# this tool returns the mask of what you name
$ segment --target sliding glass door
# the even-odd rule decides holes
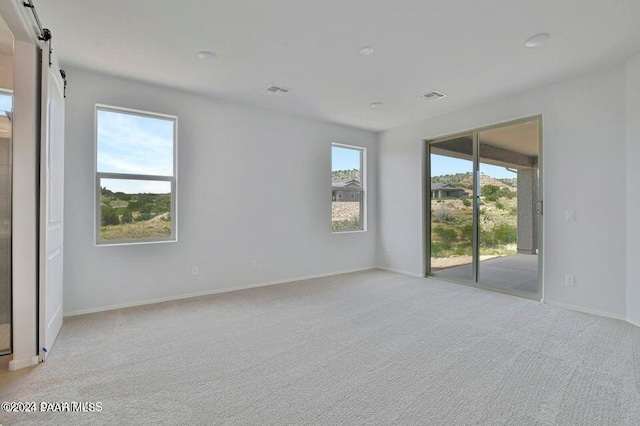
[[[539,253],[541,203],[539,199],[540,133],[540,118],[535,118],[493,127],[428,142],[428,195],[430,208],[428,214],[428,274],[466,284],[537,299],[541,297]]]
[[[474,184],[473,135],[463,135],[455,138],[430,144],[430,154],[429,158],[431,174],[430,189],[430,258],[431,272],[452,278],[464,280],[475,280],[473,256],[474,228],[473,188]]]

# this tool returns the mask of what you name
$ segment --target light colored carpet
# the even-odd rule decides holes
[[[356,425],[361,424],[458,425],[640,425],[640,331],[630,324],[560,309],[524,299],[428,279],[413,278],[382,271],[369,271],[65,319],[59,339],[48,361],[34,369],[16,395],[18,401],[102,401],[102,413],[32,413],[4,416],[2,424],[103,424]]]

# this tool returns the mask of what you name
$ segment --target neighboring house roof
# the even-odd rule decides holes
[[[359,181],[355,180],[332,180],[332,188],[340,190],[341,189],[361,189]]]
[[[431,186],[431,190],[438,190],[447,189],[456,190],[460,190],[464,191],[464,188],[459,188],[447,183],[433,183]]]

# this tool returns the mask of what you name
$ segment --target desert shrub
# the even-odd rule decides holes
[[[471,224],[467,224],[463,226],[462,226],[460,230],[460,239],[471,244],[473,241],[473,225]]]
[[[505,205],[502,203],[498,201],[495,204],[496,208],[502,210],[506,209],[505,208]]]
[[[442,206],[434,210],[433,213],[434,219],[438,222],[443,222],[452,221],[454,218],[452,211],[448,207]]]
[[[141,221],[146,221],[151,219],[155,216],[151,213],[141,213],[137,216],[136,221],[140,222]]]
[[[132,213],[130,210],[126,210],[122,215],[121,220],[122,223],[131,223],[133,222],[133,218]]]
[[[446,257],[449,253],[451,248],[450,244],[447,244],[442,242],[436,241],[432,241],[431,246],[431,257],[435,258],[439,258]]]
[[[462,201],[464,206],[468,207],[471,206],[471,202],[468,198],[464,198]]]
[[[497,185],[485,185],[481,187],[481,195],[488,201],[496,201],[500,196],[500,189]]]
[[[517,228],[514,226],[506,224],[501,224],[494,227],[493,232],[495,240],[498,243],[507,244],[516,243],[517,239]]]
[[[457,233],[455,229],[440,227],[442,226],[439,226],[434,228],[434,233],[436,233],[445,244],[450,244],[457,237]]]
[[[508,199],[513,199],[517,194],[517,192],[513,191],[506,187],[505,187],[500,190],[500,196],[504,197]]]
[[[482,230],[480,233],[480,245],[484,247],[492,247],[496,245],[496,241],[494,233],[487,230]]]
[[[513,215],[517,215],[517,207],[511,207],[510,210],[510,214]]]
[[[472,247],[471,245],[463,244],[464,245],[459,245],[455,248],[454,253],[455,255],[460,256],[468,256],[472,255]]]
[[[356,216],[350,219],[345,220],[341,221],[332,221],[332,231],[337,231],[360,230],[360,218]]]
[[[101,205],[101,226],[118,225],[119,223],[119,218],[116,212],[109,206],[105,205]]]

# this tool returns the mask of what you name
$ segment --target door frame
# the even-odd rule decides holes
[[[423,140],[422,162],[423,166],[423,217],[424,223],[423,246],[423,269],[425,277],[432,277],[464,285],[526,298],[540,301],[544,301],[544,207],[543,138],[543,114],[538,114],[448,134]],[[510,289],[506,289],[484,285],[478,282],[478,275],[479,263],[475,258],[479,251],[479,228],[478,224],[479,208],[479,182],[478,134],[484,131],[526,123],[534,120],[538,122],[538,201],[542,201],[542,213],[539,217],[537,233],[538,243],[538,288],[535,294]],[[473,253],[472,280],[461,280],[431,272],[431,180],[430,157],[430,145],[463,136],[471,136],[473,147],[473,182],[474,190],[473,231],[474,240],[472,246]]]

